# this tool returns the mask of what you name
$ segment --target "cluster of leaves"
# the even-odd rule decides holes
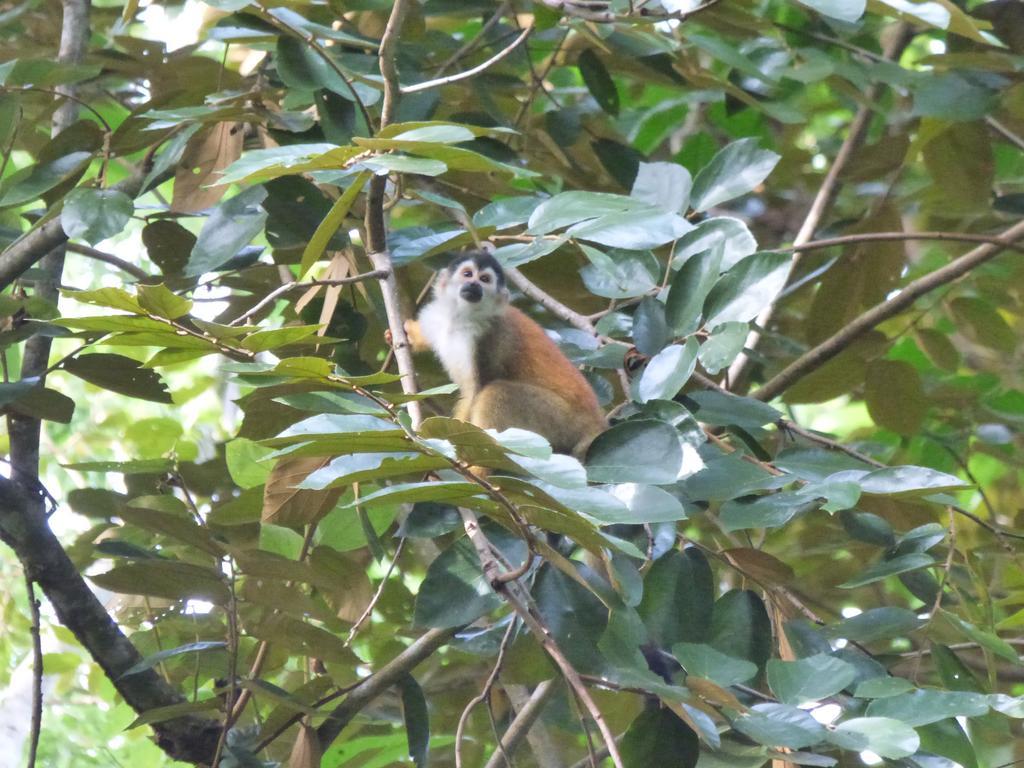
[[[1024,395],[1017,386],[1022,268],[1011,257],[989,263],[862,335],[767,404],[746,393],[900,288],[964,253],[955,236],[994,237],[1023,209],[1020,2],[1000,0],[967,11],[948,0],[920,4],[826,1],[758,6],[723,0],[688,18],[678,3],[409,3],[395,55],[402,93],[392,122],[379,126],[386,81],[378,54],[393,2],[280,5],[220,0],[199,45],[170,51],[136,21],[137,5],[95,9],[93,46],[82,64],[58,64],[37,49],[53,45],[53,18],[29,0],[0,18],[0,35],[13,57],[0,65],[0,275],[19,282],[1,296],[4,414],[48,420],[61,463],[44,463],[40,479],[73,513],[66,550],[94,585],[121,596],[116,616],[143,657],[123,678],[159,671],[183,701],[140,713],[136,726],[238,711],[219,765],[317,764],[365,766],[460,758],[482,764],[531,689],[560,674],[544,643],[553,642],[591,691],[627,766],[848,765],[863,752],[904,768],[975,767],[1020,759],[1020,659],[1010,636],[1024,621],[1016,524]],[[410,402],[444,413],[452,391],[432,362],[419,365],[424,392],[404,393],[384,343],[385,311],[368,271],[361,220],[378,178],[388,178],[389,256],[400,285],[411,297],[449,251],[487,242],[553,314],[531,306],[615,415],[582,464],[521,429],[495,434],[436,414],[413,425]],[[381,699],[335,741],[305,748],[341,696],[358,691],[419,640],[450,629],[451,643],[396,679],[397,699]],[[565,764],[588,754],[588,718],[573,686],[558,686],[537,725]],[[482,517],[482,533],[522,585],[547,638],[528,630],[485,568],[460,512]],[[70,243],[61,311],[44,297],[42,267],[9,273],[33,237],[53,233]],[[830,210],[814,234],[852,240],[792,257],[791,242],[815,194]],[[50,119],[55,88],[77,88],[83,118],[49,140],[33,128]],[[44,373],[18,376],[26,340],[54,338],[60,353]],[[230,385],[238,409],[187,405]],[[953,242],[907,247],[903,234],[948,231]],[[860,139],[838,148],[858,107],[867,121]],[[462,712],[484,685],[491,719]],[[744,377],[710,383],[749,356]],[[0,647],[0,680],[19,661]],[[471,477],[468,465],[491,469],[489,482]],[[836,443],[803,425],[843,432]]]

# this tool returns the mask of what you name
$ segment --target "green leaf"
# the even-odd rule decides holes
[[[414,620],[417,625],[438,628],[455,627],[470,623],[500,607],[502,601],[486,581],[475,549],[467,538],[462,538],[449,547],[433,560],[418,591],[415,605]]]
[[[576,63],[584,82],[591,94],[602,110],[614,116],[618,115],[620,106],[618,93],[613,80],[604,64],[592,48],[587,48],[580,53]]]
[[[812,745],[824,740],[829,732],[810,715],[802,710],[785,704],[764,703],[755,705],[746,713],[732,720],[733,727],[741,733],[765,746],[798,749]]]
[[[917,732],[920,738],[920,751],[941,756],[965,768],[978,768],[978,758],[974,746],[966,733],[963,725],[956,719],[951,718],[917,728]]]
[[[876,424],[902,435],[914,435],[918,433],[928,410],[928,403],[920,377],[916,369],[908,363],[895,360],[876,360],[868,364],[865,374],[865,386],[864,397],[869,413]]]
[[[668,424],[654,420],[640,419],[617,424],[597,437],[589,449],[587,468],[589,479],[594,482],[634,482],[654,484],[669,484],[675,482],[682,467],[682,450],[676,430]]]
[[[945,610],[940,610],[940,615],[957,629],[982,647],[999,656],[1018,665],[1022,663],[1020,656],[1014,647],[994,634],[984,631],[955,615]]]
[[[264,188],[257,186],[247,189],[231,198],[221,202],[214,210],[204,224],[189,257],[185,270],[186,276],[195,277],[215,270],[230,260],[262,230],[268,214],[260,205],[267,194]]]
[[[914,684],[904,678],[883,676],[862,681],[856,687],[854,693],[855,697],[872,699],[877,698],[884,698],[903,694],[914,689]]]
[[[288,326],[281,328],[258,331],[247,336],[241,342],[242,347],[254,352],[262,352],[297,343],[315,336],[321,326],[315,325],[300,325],[298,326]]]
[[[826,698],[841,691],[853,682],[858,673],[854,666],[827,654],[818,654],[806,658],[790,661],[775,659],[770,660],[767,665],[767,675],[769,686],[782,702],[800,706]]]
[[[696,254],[687,260],[673,278],[666,303],[666,320],[670,329],[677,335],[684,335],[692,333],[700,328],[703,308],[708,295],[720,276],[723,254],[721,247],[713,246],[709,250]]]
[[[708,679],[724,687],[748,682],[758,673],[758,667],[755,663],[726,655],[706,644],[678,643],[672,646],[672,653],[680,663],[688,675]]]
[[[771,654],[771,625],[764,604],[756,594],[749,590],[731,590],[718,599],[714,604],[709,642],[715,649],[729,656],[748,660],[762,668]]]
[[[0,383],[0,409],[5,410],[39,419],[44,419],[61,423],[69,423],[74,412],[76,403],[72,399],[55,390],[39,386],[39,377],[33,377],[26,380],[10,383]]]
[[[689,393],[684,400],[684,405],[702,422],[719,426],[736,426],[751,429],[778,422],[783,418],[783,414],[772,406],[754,399],[711,390]]]
[[[870,643],[878,640],[904,636],[920,628],[926,623],[910,610],[893,606],[885,606],[877,608],[869,609],[855,616],[843,620],[826,628],[827,634],[832,637],[843,638],[862,643]]]
[[[334,203],[327,215],[317,228],[303,252],[302,258],[296,279],[301,280],[317,260],[319,260],[331,238],[341,226],[356,198],[369,178],[369,174],[364,172],[357,175],[350,184]]]
[[[628,514],[616,522],[624,522],[649,524],[664,522],[674,522],[688,517],[688,512],[681,502],[672,494],[655,486],[625,483],[608,487],[611,495],[623,502],[628,510]],[[600,522],[610,522],[608,518],[598,515]]]
[[[883,580],[891,576],[935,565],[935,561],[928,555],[921,553],[912,553],[880,561],[864,570],[854,578],[838,586],[841,588],[852,589]]]
[[[411,674],[405,673],[398,680],[397,685],[401,696],[402,712],[408,744],[408,752],[417,768],[425,768],[428,763],[428,753],[430,738],[429,711],[424,691]]]
[[[394,154],[377,155],[363,160],[356,166],[370,169],[377,175],[386,175],[390,173],[403,173],[430,176],[438,176],[448,172],[448,167],[443,161],[434,159]]]
[[[188,563],[169,560],[150,559],[117,566],[109,571],[89,577],[96,585],[114,592],[165,598],[170,600],[201,599],[220,604],[226,603],[229,597],[229,591],[220,574],[214,569]]]
[[[242,489],[254,488],[263,485],[266,481],[273,467],[273,462],[271,458],[272,450],[246,438],[240,437],[226,443],[225,450],[225,456],[228,472],[232,480]]]
[[[757,139],[748,138],[733,142],[718,152],[707,166],[702,169],[694,179],[691,204],[695,211],[704,211],[721,203],[752,191],[770,174],[780,158],[775,152],[759,149]]]
[[[160,317],[173,320],[188,314],[193,306],[192,302],[171,292],[163,283],[155,285],[139,284],[137,288],[137,299],[140,306],[148,313]]]
[[[125,193],[111,189],[99,189],[82,188],[71,191],[65,199],[61,214],[61,224],[69,239],[82,239],[92,245],[121,232],[135,211],[133,201]]]
[[[866,0],[800,0],[800,2],[826,16],[843,22],[852,23],[858,21],[863,15],[866,8]]]
[[[653,297],[645,297],[638,306],[634,314],[632,334],[638,351],[646,355],[654,355],[661,351],[669,339],[668,327],[666,322],[665,305]]]
[[[683,236],[676,244],[672,264],[673,269],[678,269],[696,256],[704,252],[717,249],[721,250],[721,270],[729,269],[742,259],[756,252],[758,244],[747,227],[741,220],[728,217],[712,217],[699,222],[694,229]]]
[[[731,364],[743,349],[749,330],[748,324],[741,322],[728,322],[716,327],[708,338],[701,346],[698,358],[705,371],[710,374],[716,374]]]
[[[314,91],[321,88],[326,88],[346,99],[352,99],[351,91],[342,76],[324,60],[318,52],[305,42],[288,35],[282,35],[278,37],[275,59],[277,71],[283,82],[290,87],[306,91]],[[372,98],[378,92],[359,83],[360,93],[365,93]]]
[[[787,254],[765,252],[752,255],[742,260],[723,275],[709,292],[704,307],[705,323],[712,328],[726,322],[746,322],[753,319],[774,300],[785,285],[790,271],[791,256]]]
[[[605,253],[590,246],[580,245],[591,264],[579,271],[587,289],[595,295],[616,299],[636,297],[649,292],[656,288],[660,266],[651,251],[629,251],[615,250]]]
[[[786,491],[754,497],[745,497],[729,499],[723,504],[719,512],[719,520],[723,530],[729,532],[748,529],[781,527],[795,517],[809,512],[822,506],[822,499],[806,494],[802,489],[798,491]]]
[[[976,717],[987,714],[989,707],[986,695],[970,692],[946,691],[931,689],[920,689],[910,693],[874,700],[869,705],[865,713],[870,717],[889,717],[900,721],[911,727],[926,725],[948,718],[961,716]]]
[[[864,493],[878,495],[903,496],[928,495],[947,491],[969,489],[971,485],[952,475],[925,467],[906,465],[881,469],[865,474],[858,480]]]
[[[670,400],[677,394],[695,370],[699,346],[696,338],[690,338],[685,345],[672,344],[657,354],[647,365],[637,387],[639,402],[647,402],[655,399]]]
[[[641,162],[629,196],[671,213],[683,213],[688,206],[692,181],[689,171],[679,164],[670,162],[657,162],[651,163]],[[691,230],[687,236],[695,231]]]
[[[535,208],[528,221],[528,234],[543,235],[564,227],[610,214],[638,210],[649,210],[651,206],[645,202],[621,195],[595,192],[570,191],[558,194],[543,202]]]
[[[855,751],[869,750],[884,758],[897,759],[915,754],[920,746],[920,740],[913,728],[897,719],[886,717],[861,717],[850,719],[838,724],[829,735],[829,740],[844,749]]]
[[[658,247],[678,238],[692,229],[693,225],[677,214],[650,207],[646,207],[633,210],[611,213],[573,225],[567,230],[567,234],[575,238],[595,242],[609,247],[636,250],[640,250]]]
[[[166,388],[166,384],[156,372],[145,368],[137,360],[111,353],[94,353],[82,355],[65,360],[62,369],[96,386],[131,397],[159,403],[172,403],[172,399]]]
[[[694,547],[689,547],[682,552],[671,550],[654,562],[644,579],[643,597],[637,609],[653,641],[663,648],[680,642],[698,643],[707,639],[712,617],[714,598],[714,580],[709,564],[703,554]]]
[[[228,647],[225,641],[197,641],[169,649],[162,650],[148,656],[122,673],[121,678],[149,669],[170,658],[184,654],[197,653],[213,650],[220,650]]]
[[[94,155],[89,151],[77,151],[47,162],[43,162],[17,172],[8,177],[0,188],[0,208],[15,206],[35,200],[62,183],[79,175],[85,170]]]
[[[668,708],[655,707],[643,710],[630,725],[622,739],[621,756],[625,768],[649,768],[656,765],[665,768],[695,768],[700,755],[699,740],[693,730]]]
[[[339,147],[333,144],[323,143],[299,144],[248,151],[224,170],[217,183],[223,185],[238,183],[256,183],[269,180],[282,175],[301,173],[319,169],[342,168],[349,159],[358,153],[358,149],[353,147]]]

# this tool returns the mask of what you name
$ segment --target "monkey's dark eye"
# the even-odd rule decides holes
[[[489,274],[484,274],[480,276],[480,282],[487,284],[491,283],[491,278]]]
[[[472,270],[467,268],[462,271],[462,276],[467,278],[472,277]]]

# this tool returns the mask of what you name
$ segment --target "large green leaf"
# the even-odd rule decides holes
[[[912,727],[924,725],[948,718],[961,716],[974,717],[986,714],[989,710],[987,698],[983,694],[958,691],[945,691],[934,689],[920,689],[907,694],[872,700],[865,713],[871,717],[889,717],[900,721]]]
[[[688,675],[709,679],[721,686],[729,686],[750,681],[758,672],[757,665],[749,661],[729,656],[706,644],[678,643],[672,646],[672,653],[680,663]]]
[[[743,259],[725,273],[708,294],[704,307],[707,325],[713,327],[726,322],[746,322],[754,318],[775,299],[784,286],[789,274],[791,258],[788,254],[774,253],[759,253]]]
[[[864,14],[866,7],[866,0],[799,0],[805,5],[828,17],[844,22],[851,23],[858,21]]]
[[[185,269],[186,276],[198,276],[216,269],[230,260],[262,230],[268,214],[260,205],[266,196],[266,190],[257,186],[245,190],[217,206],[204,224],[194,246]]]
[[[656,765],[665,768],[695,768],[700,755],[699,742],[695,732],[675,714],[667,708],[656,707],[643,710],[630,725],[622,739],[621,754],[625,768],[649,768]]]
[[[656,399],[663,400],[670,400],[676,395],[695,370],[699,345],[695,338],[690,338],[685,345],[672,344],[657,354],[646,366],[637,388],[639,402],[645,402]]]
[[[487,582],[481,569],[479,558],[471,542],[463,537],[433,560],[427,571],[426,577],[420,585],[415,606],[414,620],[418,625],[436,627],[455,627],[470,623],[501,606],[501,600]]]
[[[692,181],[689,171],[678,163],[662,162],[647,163],[641,162],[629,196],[672,213],[683,213],[688,206]]]
[[[65,199],[61,214],[61,225],[70,239],[82,239],[93,245],[122,231],[134,212],[134,203],[125,193],[110,189],[90,189],[85,188],[72,191]]]
[[[160,403],[171,403],[172,399],[163,380],[156,372],[145,368],[136,360],[120,355],[109,353],[90,353],[67,359],[62,365],[62,369],[96,386],[128,396]]]
[[[845,749],[859,752],[869,750],[882,757],[896,759],[914,754],[920,746],[920,740],[913,728],[897,719],[885,717],[858,717],[839,723],[829,735],[829,740]]]
[[[705,641],[709,636],[714,600],[714,581],[708,561],[696,547],[689,547],[682,552],[672,550],[656,560],[644,578],[643,597],[637,609],[653,640],[661,647],[668,647],[680,642],[697,643]]]
[[[770,174],[780,158],[775,152],[760,149],[756,139],[741,139],[730,144],[717,153],[710,163],[701,170],[694,179],[692,194],[692,207],[698,211],[704,211],[721,203],[752,191]]]
[[[826,738],[828,731],[809,714],[798,708],[783,704],[764,703],[755,705],[748,712],[732,720],[733,727],[746,736],[766,746],[798,749],[818,743]]]
[[[761,668],[767,662],[771,651],[771,625],[764,604],[756,594],[749,590],[731,590],[718,599],[714,605],[708,642],[717,650],[729,656],[749,660]]]
[[[767,665],[767,676],[769,685],[780,701],[788,704],[801,705],[821,700],[839,692],[852,683],[858,674],[856,668],[841,660],[825,653],[793,661],[771,659]]]
[[[581,52],[577,60],[577,65],[584,82],[591,94],[603,110],[612,115],[618,115],[620,100],[613,80],[604,64],[592,48],[587,48]]]
[[[667,484],[675,482],[681,470],[683,456],[677,431],[669,425],[655,420],[640,419],[617,424],[597,437],[589,450],[587,468],[589,478],[595,482],[634,482],[656,484]]]
[[[713,246],[707,250],[693,255],[682,266],[672,280],[666,304],[666,320],[670,329],[677,335],[690,334],[700,328],[704,305],[709,293],[719,278],[722,267],[723,253],[721,247]]]
[[[92,152],[78,151],[53,160],[35,165],[11,175],[0,188],[0,208],[18,205],[33,201],[60,184],[74,178],[83,172],[92,158]]]

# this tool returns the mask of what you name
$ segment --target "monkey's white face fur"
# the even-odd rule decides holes
[[[421,331],[440,360],[453,382],[457,384],[465,395],[471,391],[477,380],[475,369],[476,340],[490,327],[491,322],[506,310],[509,299],[508,291],[490,266],[480,268],[472,259],[467,259],[440,273],[434,287],[432,301],[422,309],[419,318]]]

